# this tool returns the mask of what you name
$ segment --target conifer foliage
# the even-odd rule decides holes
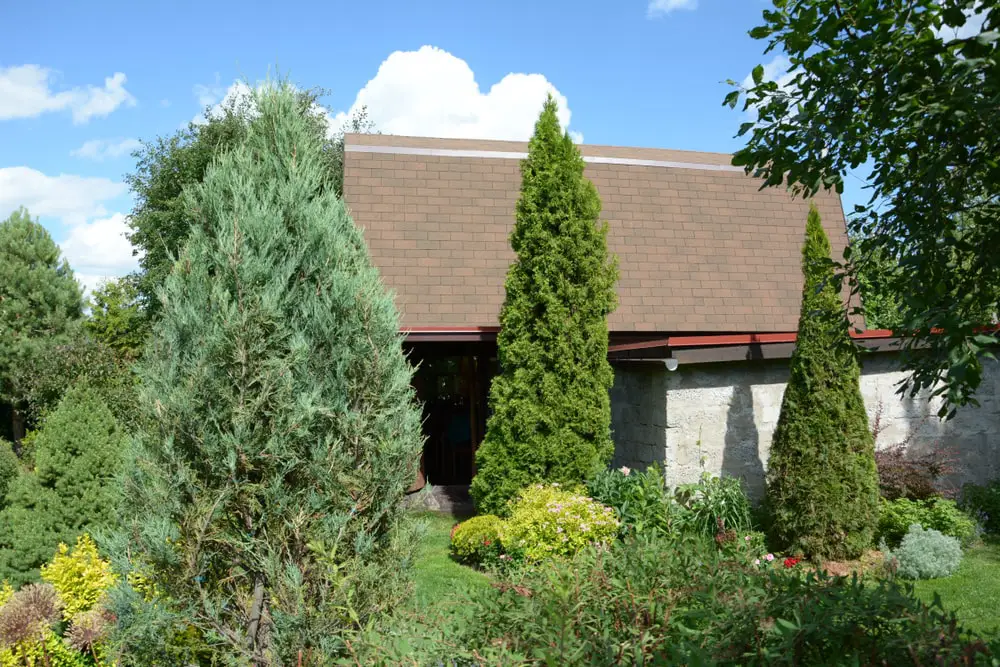
[[[68,390],[56,408],[47,416],[41,429],[32,436],[31,449],[33,464],[10,482],[6,495],[6,505],[0,513],[0,580],[7,580],[16,585],[39,578],[38,568],[52,557],[61,542],[72,544],[80,534],[106,528],[113,518],[114,496],[112,484],[121,462],[125,435],[120,425],[95,391],[79,384]]]
[[[334,190],[324,187],[323,145],[301,113],[293,86],[277,82],[255,93],[256,115],[241,143],[219,158],[186,197],[193,233],[161,292],[162,314],[138,371],[142,380],[142,404],[155,426],[137,434],[126,464],[124,510],[126,529],[111,548],[119,567],[129,568],[161,595],[153,606],[129,588],[116,592],[120,622],[119,643],[136,665],[159,655],[144,641],[171,636],[167,628],[189,623],[216,664],[329,665],[344,629],[387,606],[404,588],[398,586],[411,543],[398,504],[414,476],[421,446],[420,415],[410,384],[412,370],[402,351],[397,311],[368,255],[363,237]]]
[[[812,557],[840,558],[856,556],[871,545],[877,525],[879,492],[873,440],[860,390],[860,368],[830,256],[830,245],[814,205],[809,212],[803,255],[804,287],[796,348],[791,359],[791,375],[784,394],[779,421],[773,437],[767,473],[767,496],[774,536],[784,549]]]
[[[25,414],[29,391],[24,382],[38,363],[52,354],[53,348],[64,340],[67,331],[82,315],[83,304],[81,291],[67,262],[61,255],[59,247],[40,223],[32,218],[26,209],[20,208],[0,223],[0,401],[10,403],[13,408],[13,436],[18,441],[24,434],[25,420],[31,421],[38,415]]]
[[[516,258],[506,278],[506,299],[500,314],[501,331],[498,338],[501,375],[494,379],[490,394],[491,414],[485,439],[476,455],[477,474],[471,488],[479,512],[498,513],[520,489],[536,482],[582,483],[606,465],[614,450],[610,432],[610,398],[613,373],[607,359],[608,337],[607,317],[616,305],[617,262],[609,256],[606,242],[607,225],[599,220],[601,203],[595,186],[584,176],[584,161],[569,136],[560,129],[555,101],[549,96],[530,141],[528,158],[522,162],[522,185],[511,242]]]

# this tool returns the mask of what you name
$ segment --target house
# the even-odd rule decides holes
[[[618,308],[609,318],[611,359],[616,377],[611,397],[616,464],[642,468],[654,461],[664,464],[672,484],[695,480],[704,471],[742,476],[755,496],[762,492],[768,449],[778,415],[799,316],[802,283],[800,257],[808,204],[779,188],[760,189],[760,182],[732,165],[728,154],[582,145],[587,175],[598,189],[609,226],[608,247],[619,257]],[[344,196],[388,287],[394,290],[410,355],[420,366],[413,383],[425,406],[426,442],[421,477],[439,485],[468,484],[474,472],[474,453],[486,430],[488,384],[497,370],[496,339],[506,271],[514,256],[507,243],[520,186],[519,161],[526,156],[527,143],[350,134],[345,139]],[[960,447],[969,478],[982,480],[1000,476],[1000,448],[991,446],[1000,406],[994,399],[1000,376],[992,366],[983,384],[984,407],[962,411],[956,419],[943,425],[936,419],[937,404],[923,399],[899,400],[894,386],[903,376],[894,367],[896,343],[887,332],[864,332],[859,342],[875,351],[865,357],[862,387],[871,415],[880,414],[879,446],[905,441],[918,451],[942,443]],[[848,242],[840,197],[828,192],[815,197],[836,258]]]

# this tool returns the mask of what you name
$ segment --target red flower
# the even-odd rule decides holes
[[[487,539],[484,539],[483,545],[485,546],[489,546],[491,545],[491,541]]]
[[[791,557],[787,557],[783,563],[785,568],[791,568],[795,566],[799,561],[799,559]]]

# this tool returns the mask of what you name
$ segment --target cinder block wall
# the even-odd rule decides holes
[[[788,361],[756,361],[752,362],[688,365],[670,373],[662,364],[625,362],[615,365],[615,383],[611,393],[613,434],[616,445],[614,464],[643,469],[654,460],[664,464],[669,485],[696,481],[703,471],[742,477],[752,497],[758,499],[763,496],[766,464],[788,374]],[[948,481],[956,486],[967,481],[984,482],[1000,476],[1000,364],[989,362],[977,397],[982,406],[961,409],[953,420],[942,423],[936,415],[940,402],[922,397],[903,399],[895,394],[897,383],[904,377],[895,354],[883,353],[866,357],[860,383],[871,422],[881,410],[881,431],[875,446],[881,448],[904,442],[917,454],[938,447],[950,447],[958,453],[961,470]]]

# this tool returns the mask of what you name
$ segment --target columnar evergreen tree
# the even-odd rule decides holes
[[[149,637],[168,642],[170,627],[189,622],[214,660],[230,664],[279,665],[327,665],[338,649],[342,631],[386,607],[406,588],[399,585],[412,544],[399,503],[413,478],[421,446],[420,412],[410,385],[412,370],[402,350],[397,311],[368,255],[363,237],[334,190],[326,187],[323,145],[299,110],[296,93],[289,84],[276,84],[254,94],[258,113],[240,144],[219,158],[185,198],[192,235],[161,291],[162,314],[138,371],[142,381],[142,406],[156,426],[138,431],[126,464],[123,531],[111,546],[120,568],[138,570],[163,596],[153,607],[128,588],[117,592],[121,645],[134,664],[149,664]]]
[[[859,384],[860,372],[856,348],[850,337],[843,301],[835,278],[829,243],[814,205],[809,212],[803,255],[804,286],[797,342],[791,361],[791,375],[784,394],[780,416],[773,438],[767,472],[767,501],[770,509],[774,536],[785,549],[812,557],[855,557],[872,544],[877,521],[879,493],[873,441]]]
[[[522,187],[510,244],[518,257],[509,270],[506,282],[506,299],[500,314],[501,331],[498,340],[501,375],[494,379],[489,396],[492,409],[485,440],[476,454],[477,473],[472,484],[472,495],[480,512],[499,512],[520,488],[539,481],[581,483],[608,463],[612,453],[609,392],[614,376],[607,359],[608,341],[607,317],[616,305],[617,264],[609,255],[606,242],[607,225],[599,220],[601,204],[595,187],[584,175],[584,162],[577,148],[559,126],[556,104],[550,95],[536,125],[527,160],[522,162]]]
[[[25,376],[24,369],[30,369],[51,352],[52,346],[58,344],[73,321],[82,316],[82,293],[68,264],[46,230],[21,207],[0,224],[0,400],[13,406],[13,434],[16,442],[24,436],[25,421],[32,415],[25,415],[27,389],[20,380]]]
[[[85,386],[77,386],[68,390],[58,405],[46,418],[42,427],[32,438],[32,466],[18,475],[8,486],[4,508],[0,513],[0,580],[7,579],[16,585],[39,578],[38,568],[52,557],[60,543],[72,544],[81,533],[106,528],[113,517],[114,495],[112,483],[120,466],[125,434],[111,412],[96,392]]]

